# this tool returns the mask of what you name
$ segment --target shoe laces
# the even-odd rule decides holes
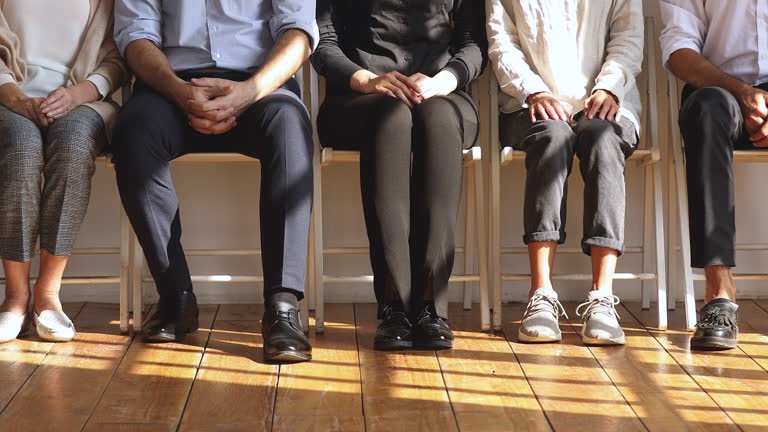
[[[417,325],[422,324],[426,320],[431,320],[440,325],[448,328],[448,322],[437,314],[432,305],[427,305],[420,311],[416,319]]]
[[[287,311],[274,310],[273,313],[275,322],[280,321],[284,322],[288,324],[293,328],[298,331],[302,331],[301,327],[299,323],[300,322],[298,312],[297,310],[292,308]]]
[[[558,317],[562,316],[568,319],[568,316],[564,308],[557,298],[541,294],[536,294],[529,301],[524,314],[524,318],[539,313],[550,313]]]
[[[600,297],[589,300],[579,305],[576,310],[577,316],[581,317],[582,322],[586,321],[592,314],[602,314],[610,317],[614,317],[618,320],[620,316],[614,307],[620,303],[620,299],[614,295],[610,295],[608,296]]]
[[[700,319],[696,326],[699,328],[713,328],[726,327],[735,328],[736,324],[728,312],[718,307],[711,307],[703,311]]]
[[[383,320],[381,325],[385,325],[394,321],[397,321],[404,324],[411,325],[410,321],[407,316],[407,315],[401,306],[385,305],[383,312]]]

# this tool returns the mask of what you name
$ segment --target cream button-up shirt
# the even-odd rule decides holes
[[[673,52],[686,48],[701,54],[722,71],[752,86],[768,82],[768,0],[661,0],[660,9],[664,27],[661,32],[660,39],[663,59],[665,66]]]
[[[636,0],[485,0],[488,20],[489,58],[502,91],[501,112],[512,112],[526,107],[525,100],[529,95],[540,92],[549,92],[572,109],[573,114],[583,110],[585,100],[597,89],[607,90],[617,97],[620,105],[620,114],[633,122],[639,134],[641,103],[635,77],[640,73],[643,57],[644,31],[642,1]]]

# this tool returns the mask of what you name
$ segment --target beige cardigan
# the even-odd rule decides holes
[[[96,111],[102,118],[109,132],[115,120],[118,109],[118,105],[111,99],[111,93],[120,88],[128,77],[127,69],[113,39],[113,10],[114,0],[91,0],[90,15],[83,42],[71,71],[67,86],[71,86],[84,81],[91,75],[96,74],[103,76],[110,84],[111,91],[103,101],[92,103],[86,105]],[[20,42],[16,34],[11,31],[3,12],[6,5],[6,0],[0,0],[0,74],[11,74],[18,84],[23,84],[26,77],[27,67],[19,53]]]

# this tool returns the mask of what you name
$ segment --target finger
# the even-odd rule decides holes
[[[190,111],[203,115],[202,114],[212,111],[222,110],[230,108],[228,100],[221,98],[211,100],[207,101],[203,101],[189,100],[187,104]]]
[[[63,107],[51,112],[50,112],[46,114],[49,118],[57,119],[64,116],[68,111],[66,108]]]
[[[569,116],[566,114],[564,109],[561,104],[557,103],[553,105],[558,118],[563,121],[566,122],[569,120]]]
[[[541,120],[548,120],[550,119],[547,113],[547,111],[545,107],[541,104],[537,104],[536,107],[536,113]]]
[[[398,72],[395,72],[394,75],[399,81],[403,83],[412,91],[418,94],[422,91],[419,85],[417,85],[415,81],[408,77]]]
[[[209,135],[213,135],[222,134],[227,132],[235,127],[237,123],[235,117],[231,117],[223,122],[209,124],[205,127],[194,127],[198,132]]]
[[[416,104],[421,103],[417,95],[421,93],[421,91],[415,93],[411,88],[401,81],[395,80],[390,83],[395,86],[401,91],[403,95],[409,99],[412,104]]]
[[[232,85],[221,87],[209,87],[204,90],[205,94],[210,98],[215,98],[229,95],[229,94],[233,93],[235,87]]]
[[[405,94],[400,88],[395,86],[392,90],[393,92],[397,97],[399,99],[405,103],[409,108],[413,108],[413,104]]]
[[[190,82],[193,86],[198,87],[225,87],[231,85],[231,81],[224,80],[217,78],[193,78]]]
[[[54,92],[40,104],[40,108],[44,110],[46,108],[51,106],[51,105],[61,101],[64,99],[65,93],[61,92],[57,93],[58,92]]]
[[[768,138],[762,138],[764,139],[751,143],[756,147],[764,148],[768,147]]]
[[[57,111],[65,108],[66,106],[66,101],[64,100],[59,99],[51,104],[44,108],[43,107],[42,103],[41,106],[41,112],[44,114],[49,114],[55,111]]]
[[[594,117],[601,108],[602,106],[602,101],[597,98],[593,98],[591,103],[590,106],[589,110],[587,113],[587,118],[591,119],[595,118]]]
[[[232,107],[222,110],[218,110],[195,113],[198,116],[215,122],[220,122],[225,120],[228,118],[233,116],[234,112],[234,108],[230,108]]]
[[[607,119],[613,122],[618,122],[617,115],[618,117],[619,108],[617,105],[613,104],[612,105],[607,116]]]
[[[536,121],[536,113],[535,106],[530,106],[529,109],[529,111],[531,123],[535,123]]]
[[[767,137],[768,137],[768,121],[765,121],[760,127],[755,130],[755,132],[751,133],[750,138],[751,141],[756,142],[762,140]]]
[[[559,115],[557,111],[552,103],[549,103],[545,105],[546,111],[550,119],[560,119]]]
[[[603,119],[604,120],[606,119],[609,112],[614,104],[606,100],[602,105],[601,110],[600,108],[599,118]]]

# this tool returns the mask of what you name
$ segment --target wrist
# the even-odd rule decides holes
[[[250,79],[242,83],[243,89],[247,98],[248,104],[251,105],[257,102],[264,97],[268,95],[264,91],[265,86],[263,83],[263,79],[258,73]]]
[[[525,100],[526,105],[531,105],[533,104],[539,99],[546,96],[551,96],[548,92],[542,91],[543,92],[538,92],[530,94]]]
[[[353,74],[350,80],[350,88],[355,91],[359,92],[363,92],[370,80],[378,76],[369,71],[362,69]]]
[[[0,104],[5,105],[13,104],[27,98],[27,96],[16,83],[9,83],[0,86]]]

